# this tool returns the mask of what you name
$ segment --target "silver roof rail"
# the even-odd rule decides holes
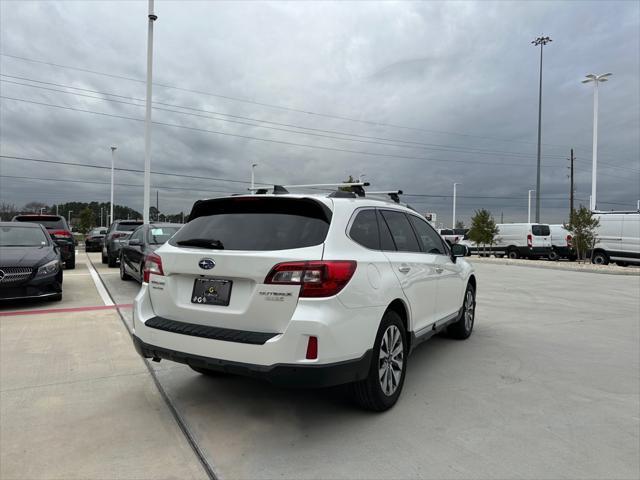
[[[399,195],[400,195],[404,194],[402,190],[395,190],[393,191],[375,191],[367,192],[368,197],[369,196],[374,195],[385,195],[389,197],[390,199],[396,203],[400,203]]]

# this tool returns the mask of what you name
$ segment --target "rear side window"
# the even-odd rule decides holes
[[[409,215],[410,220],[417,234],[425,253],[436,254],[446,254],[445,248],[440,236],[426,222],[412,215]]]
[[[380,212],[381,213],[388,226],[394,241],[396,247],[398,251],[417,252],[421,252],[421,250],[413,230],[405,214],[400,212],[385,210]]]
[[[387,224],[378,211],[378,215],[377,215],[380,232],[380,244],[381,250],[386,251],[396,251],[395,245]]]
[[[532,234],[536,236],[549,236],[550,234],[550,227],[547,225],[532,225]]]
[[[349,232],[350,238],[359,244],[369,249],[378,250],[380,249],[380,243],[376,213],[374,209],[367,209],[359,212],[353,222]]]
[[[228,250],[265,251],[301,248],[322,244],[326,238],[331,218],[330,210],[320,203],[310,199],[238,197],[196,202],[192,210],[189,222],[175,235],[169,240],[169,244],[180,247],[179,242],[194,240],[215,241],[219,247]]]

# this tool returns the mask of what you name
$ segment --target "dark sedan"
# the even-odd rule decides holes
[[[107,232],[106,228],[100,227],[102,228],[95,228],[88,232],[85,238],[85,249],[87,252],[96,251],[101,251],[105,237]]]
[[[0,300],[12,300],[28,298],[43,298],[59,301],[62,297],[62,287],[63,277],[60,247],[56,245],[47,231],[42,225],[34,223],[0,222]]]
[[[64,216],[44,214],[43,215],[33,214],[21,214],[13,217],[12,221],[17,222],[27,222],[40,224],[44,226],[60,249],[60,253],[66,269],[75,269],[75,256],[76,242]]]
[[[120,276],[122,280],[128,280],[132,278],[142,283],[145,257],[149,254],[154,252],[157,248],[163,244],[181,228],[182,224],[158,223],[154,223],[146,225],[142,225],[132,232],[129,239],[122,242],[120,254]]]

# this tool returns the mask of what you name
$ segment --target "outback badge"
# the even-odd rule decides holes
[[[198,264],[200,268],[205,270],[209,270],[215,267],[215,263],[213,259],[209,258],[202,258],[198,263]]]

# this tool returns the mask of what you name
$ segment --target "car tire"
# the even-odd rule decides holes
[[[115,268],[117,265],[117,258],[112,255],[108,253],[108,267],[111,268]]]
[[[121,280],[126,281],[131,280],[132,277],[126,273],[125,266],[125,264],[121,256],[120,258],[120,269],[119,267],[120,273],[120,278]]]
[[[616,264],[621,267],[626,267],[630,264],[628,262],[624,261],[616,261]]]
[[[551,261],[557,261],[561,258],[555,250],[553,250],[549,253],[548,258]]]
[[[101,258],[101,262],[102,264],[106,264],[108,263],[108,259],[107,256],[106,257],[103,251]]]
[[[52,299],[49,300],[56,302],[58,302],[62,300],[62,293],[60,293],[50,298]]]
[[[508,250],[507,254],[508,258],[513,259],[519,259],[520,257],[518,251],[512,248],[513,249]]]
[[[592,259],[592,263],[598,265],[608,265],[609,263],[609,258],[607,254],[601,251],[599,251],[594,253]]]
[[[192,370],[203,375],[209,376],[212,377],[217,377],[227,375],[223,372],[217,371],[218,370],[213,370],[202,367],[197,367],[190,365],[188,365]]]
[[[389,310],[383,316],[374,342],[372,359],[368,376],[363,380],[350,384],[351,394],[356,403],[364,409],[379,412],[387,410],[395,405],[401,393],[406,373],[408,350],[406,331],[399,313]],[[388,355],[389,350],[398,352],[394,355]],[[398,347],[401,347],[401,351],[397,351]],[[398,375],[393,374],[394,370]]]
[[[463,301],[463,304],[460,316],[458,320],[447,328],[447,334],[452,338],[463,340],[468,338],[471,334],[473,330],[475,319],[475,307],[476,303],[475,298],[475,288],[469,283],[466,289]]]
[[[72,257],[65,261],[65,269],[70,270],[75,269],[76,264],[75,257],[75,253]]]

